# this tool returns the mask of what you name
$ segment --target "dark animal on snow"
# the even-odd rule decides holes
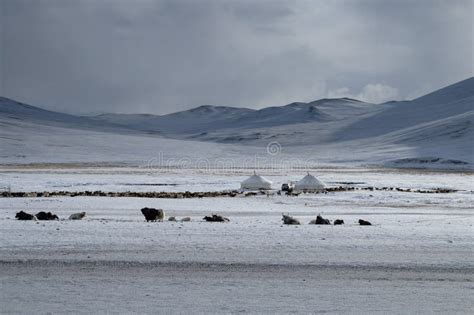
[[[227,218],[220,215],[214,214],[211,216],[206,216],[202,219],[208,222],[227,222],[231,221]]]
[[[315,220],[310,221],[309,225],[310,224],[323,225],[330,225],[330,221],[329,219],[325,219],[319,215],[318,215]]]
[[[344,224],[344,220],[338,219],[337,218],[334,222],[334,225],[340,225]]]
[[[288,215],[282,214],[282,218],[283,224],[290,225],[300,225],[300,222],[296,219]]]
[[[86,212],[82,212],[78,213],[75,213],[71,215],[70,214],[69,220],[81,220],[86,216]]]
[[[163,222],[165,214],[163,209],[148,208],[146,207],[144,208],[142,208],[141,211],[145,218],[147,222],[152,221],[158,221]]]
[[[176,217],[172,216],[168,218],[168,221],[176,222],[176,220],[177,222]]]
[[[358,221],[360,225],[362,225],[366,226],[373,225],[368,221],[366,221],[361,219]]]
[[[321,216],[319,214],[316,219],[316,224],[324,225],[328,225],[330,224],[330,220],[329,219],[325,219]]]
[[[21,211],[17,213],[16,212],[15,218],[19,220],[34,220],[36,219],[35,216],[25,212]]]
[[[41,211],[35,215],[38,220],[57,220],[59,219],[57,215],[53,214],[50,212],[45,212]]]

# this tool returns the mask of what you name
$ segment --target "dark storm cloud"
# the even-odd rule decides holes
[[[473,75],[473,52],[472,1],[184,1],[120,0],[116,1],[20,0],[0,0],[1,63],[2,95],[52,109],[78,113],[101,112],[141,112],[164,113],[188,108],[202,104],[212,104],[255,107],[284,104],[293,101],[306,101],[328,96],[352,96],[375,102],[395,98],[413,97]]]

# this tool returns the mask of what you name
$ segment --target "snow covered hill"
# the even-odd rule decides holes
[[[163,134],[172,135],[176,137],[194,134],[214,132],[227,129],[247,129],[290,125],[309,122],[322,122],[338,120],[366,113],[374,109],[374,105],[344,98],[342,99],[324,99],[309,103],[293,103],[283,106],[275,106],[257,110],[244,108],[204,105],[193,109],[162,116],[141,114],[136,115],[116,114],[105,114],[94,117],[92,119],[143,131],[152,131]]]
[[[335,99],[324,99],[308,103],[292,103],[284,106],[255,109],[205,105],[189,110],[161,116],[142,114],[107,114],[91,117],[82,117],[49,111],[0,97],[0,163],[46,161],[98,161],[142,161],[163,151],[175,158],[223,158],[230,157],[242,160],[257,152],[264,152],[268,143],[277,143],[282,148],[279,157],[313,158],[323,163],[374,164],[400,167],[407,166],[454,168],[473,168],[474,158],[474,78],[470,78],[411,101],[370,104],[347,98]]]
[[[4,125],[8,120],[10,125],[14,125],[21,122],[34,123],[40,125],[89,130],[120,133],[118,132],[130,132],[129,128],[124,128],[120,125],[111,123],[98,121],[94,119],[46,110],[41,108],[18,102],[4,97],[0,97],[0,120]]]
[[[372,137],[380,135],[425,123],[462,114],[474,109],[474,78],[469,78],[411,101],[397,102],[393,102],[388,105],[387,109],[367,118],[358,121],[337,133],[335,138],[351,139]]]
[[[161,116],[145,114],[105,114],[93,117],[92,119],[116,125],[120,125],[128,128],[142,131],[159,133],[164,134],[183,134],[218,128],[224,128],[228,126],[229,122],[237,120],[246,114],[255,111],[251,109],[220,106],[203,105],[193,109]]]

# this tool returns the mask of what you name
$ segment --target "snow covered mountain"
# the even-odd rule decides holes
[[[250,109],[219,106],[204,105],[193,109],[184,111],[161,116],[145,114],[105,114],[93,117],[92,119],[116,125],[120,125],[127,128],[150,132],[165,134],[181,134],[192,133],[201,130],[207,130],[215,128],[225,128],[229,121],[234,121],[254,110]]]
[[[398,167],[406,165],[449,168],[453,166],[472,169],[474,161],[474,78],[469,78],[411,101],[370,104],[347,98],[335,99],[324,99],[307,103],[293,103],[283,106],[254,109],[205,105],[189,110],[166,115],[128,114],[107,114],[91,117],[83,117],[49,111],[0,97],[0,163],[18,162],[18,157],[29,157],[27,161],[35,161],[35,156],[45,160],[52,159],[45,151],[55,154],[54,161],[67,160],[81,161],[93,157],[96,153],[98,161],[134,160],[134,152],[141,151],[153,155],[166,149],[177,157],[186,155],[189,148],[194,148],[191,157],[206,157],[210,151],[214,157],[236,156],[243,158],[251,152],[264,151],[269,142],[278,142],[287,156],[312,157],[328,163],[339,162],[366,164],[385,164]],[[155,149],[148,149],[152,143]],[[81,153],[73,153],[80,149]]]
[[[337,135],[346,139],[365,138],[380,135],[425,123],[458,115],[474,110],[474,78],[470,78],[436,91],[411,101],[397,102],[393,102],[388,105],[387,109],[365,119],[360,120],[344,129],[340,131]]]
[[[93,117],[93,119],[138,130],[155,132],[168,135],[181,136],[213,132],[226,129],[240,129],[238,130],[289,125],[310,122],[327,122],[362,114],[374,110],[373,104],[368,104],[355,100],[344,98],[342,99],[324,99],[309,103],[293,103],[283,106],[268,107],[260,110],[230,107],[205,105],[189,110],[161,116],[141,114],[136,115],[116,114],[106,114]]]
[[[123,126],[98,121],[94,119],[56,112],[43,109],[15,101],[4,97],[0,97],[0,122],[10,121],[11,124],[22,122],[33,123],[41,125],[90,130],[119,132],[120,130],[124,131]]]

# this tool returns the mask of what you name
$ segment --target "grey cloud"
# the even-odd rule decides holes
[[[0,25],[3,58],[0,67],[3,82],[0,92],[5,96],[56,110],[78,113],[101,112],[140,112],[165,113],[205,104],[257,107],[283,104],[294,101],[308,101],[327,96],[334,91],[363,91],[365,86],[388,86],[398,91],[398,98],[412,97],[427,90],[438,88],[473,75],[472,1],[188,1],[120,0],[116,1],[70,0],[2,0],[3,15]]]
[[[378,83],[376,84],[368,84],[362,88],[362,90],[357,94],[352,94],[350,90],[346,87],[333,90],[328,91],[328,97],[333,98],[348,97],[371,103],[377,104],[385,102],[399,99],[399,93],[397,89],[383,84]]]

